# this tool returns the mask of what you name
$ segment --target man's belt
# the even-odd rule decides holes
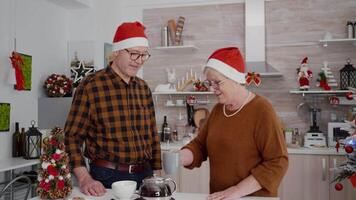
[[[145,165],[147,168],[148,164],[142,163],[144,164],[130,164],[116,163],[100,159],[95,159],[97,160],[92,160],[91,163],[92,164],[99,167],[102,167],[116,170],[131,173],[140,173],[144,172],[145,168]]]

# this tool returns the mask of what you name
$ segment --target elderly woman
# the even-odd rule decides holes
[[[238,48],[231,47],[217,50],[210,57],[204,69],[207,81],[217,97],[219,103],[214,106],[208,119],[196,138],[180,150],[181,164],[188,168],[200,167],[203,161],[209,158],[210,166],[210,192],[209,199],[236,199],[247,195],[276,197],[277,193],[278,187],[288,167],[288,157],[285,142],[283,136],[283,130],[278,118],[271,104],[263,97],[253,93],[246,89],[245,85],[245,68],[243,59]]]

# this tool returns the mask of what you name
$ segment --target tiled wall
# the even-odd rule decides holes
[[[325,59],[329,62],[333,71],[338,75],[338,70],[342,68],[347,58],[351,58],[356,67],[356,46],[349,44],[334,45],[324,48],[318,41],[324,37],[325,32],[329,32],[336,38],[345,38],[346,20],[356,21],[356,2],[352,0],[337,1],[333,0],[285,0],[281,1],[266,1],[266,49],[267,61],[284,74],[282,78],[263,78],[260,88],[248,87],[253,91],[268,98],[274,106],[279,115],[286,126],[299,128],[303,131],[307,131],[309,124],[307,106],[302,106],[299,113],[296,108],[304,100],[300,95],[290,94],[289,90],[297,88],[296,71],[303,57],[308,56],[310,65],[315,76],[311,86],[315,87],[315,81]],[[210,54],[217,48],[229,46],[238,46],[244,53],[244,9],[244,3],[232,4],[196,6],[169,8],[161,8],[144,10],[143,18],[152,47],[160,46],[161,40],[161,29],[169,19],[177,19],[179,15],[186,18],[183,34],[184,44],[192,44],[200,48],[194,52],[178,53],[152,50],[152,57],[144,67],[144,78],[153,90],[158,84],[167,82],[165,68],[175,68],[178,79],[191,69],[201,75],[201,68]],[[351,107],[328,105],[327,98],[311,99],[322,108],[322,119],[321,128],[326,131],[331,112],[342,115]],[[162,123],[163,115],[168,115],[169,122],[173,125],[179,109],[185,113],[185,108],[170,108],[164,107],[164,102],[169,96],[158,96],[156,104],[157,120],[158,125]],[[214,96],[210,95],[209,99],[214,101]],[[207,106],[211,109],[212,103]],[[173,99],[179,97],[171,96]]]

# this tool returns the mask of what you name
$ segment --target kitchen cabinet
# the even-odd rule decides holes
[[[343,181],[344,188],[341,192],[334,189],[334,184],[330,184],[334,176],[334,172],[329,169],[341,163],[346,159],[345,156],[319,155],[293,155],[289,154],[289,167],[286,174],[283,179],[278,192],[281,200],[299,200],[303,199],[308,200],[350,200],[356,198],[356,191],[347,180]]]
[[[180,174],[179,179],[180,177],[179,183],[180,181],[179,187],[180,185],[180,192],[189,193],[200,193],[209,194],[209,183],[210,179],[209,168],[209,164],[208,160],[204,162],[203,162],[200,168],[195,168],[191,170],[183,167],[181,167]]]
[[[283,200],[299,200],[303,199],[308,200],[327,200],[329,195],[329,183],[328,170],[329,168],[328,155],[289,155],[289,167],[286,174],[283,179],[281,185],[279,189],[279,197]]]
[[[344,179],[341,183],[343,184],[343,190],[339,191],[336,191],[334,187],[335,185],[335,183],[330,184],[329,187],[329,198],[330,196],[329,200],[352,200],[356,199],[356,188],[353,188],[349,180],[348,179]],[[330,168],[333,168],[345,162],[348,159],[344,156],[330,156],[329,162]],[[336,176],[336,175],[334,171],[330,171],[330,183]]]
[[[204,162],[203,162],[200,168],[195,168],[191,170],[186,168],[182,166],[179,169],[179,170],[178,174],[171,175],[165,174],[164,169],[162,170],[164,177],[171,178],[176,182],[177,186],[177,191],[179,192],[190,193],[200,193],[209,194],[209,182],[210,178],[209,169],[209,164],[208,160]],[[163,152],[164,151],[171,151],[169,150],[162,150],[162,154]],[[178,149],[174,149],[176,150],[180,149],[179,147]]]

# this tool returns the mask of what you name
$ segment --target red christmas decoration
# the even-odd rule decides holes
[[[352,92],[348,92],[345,94],[347,99],[350,100],[354,99],[353,98],[353,95],[352,97],[353,93]]]
[[[19,53],[18,53],[14,51],[13,50],[12,55],[10,58],[12,66],[15,70],[16,81],[16,85],[15,89],[18,90],[24,90],[25,88],[24,83],[25,85],[24,77],[22,69],[23,65],[24,64],[22,59]]]
[[[64,75],[52,74],[46,80],[43,86],[45,88],[47,96],[52,97],[63,97],[63,96],[71,94],[72,88],[72,80],[71,80]]]
[[[249,85],[252,83],[253,83],[257,86],[259,86],[261,83],[261,78],[259,73],[252,72],[248,72],[246,76],[246,84]]]
[[[353,152],[353,147],[349,145],[346,145],[345,148],[345,152],[350,154],[351,153]]]
[[[38,179],[39,183],[37,188],[37,192],[41,200],[42,199],[64,199],[71,193],[72,189],[72,185],[70,172],[69,165],[69,158],[67,154],[64,150],[64,135],[63,131],[59,128],[53,128],[51,134],[51,135],[43,139],[43,150],[42,154],[40,158],[41,163],[41,167],[39,170]]]
[[[300,66],[297,70],[298,74],[298,78],[297,79],[299,83],[300,87],[300,90],[308,90],[310,86],[309,82],[312,77],[313,77],[313,73],[312,72],[309,68],[308,63],[308,57],[305,57],[302,61],[302,62]]]
[[[343,185],[341,183],[337,183],[335,184],[335,188],[337,191],[341,191],[343,189]]]

